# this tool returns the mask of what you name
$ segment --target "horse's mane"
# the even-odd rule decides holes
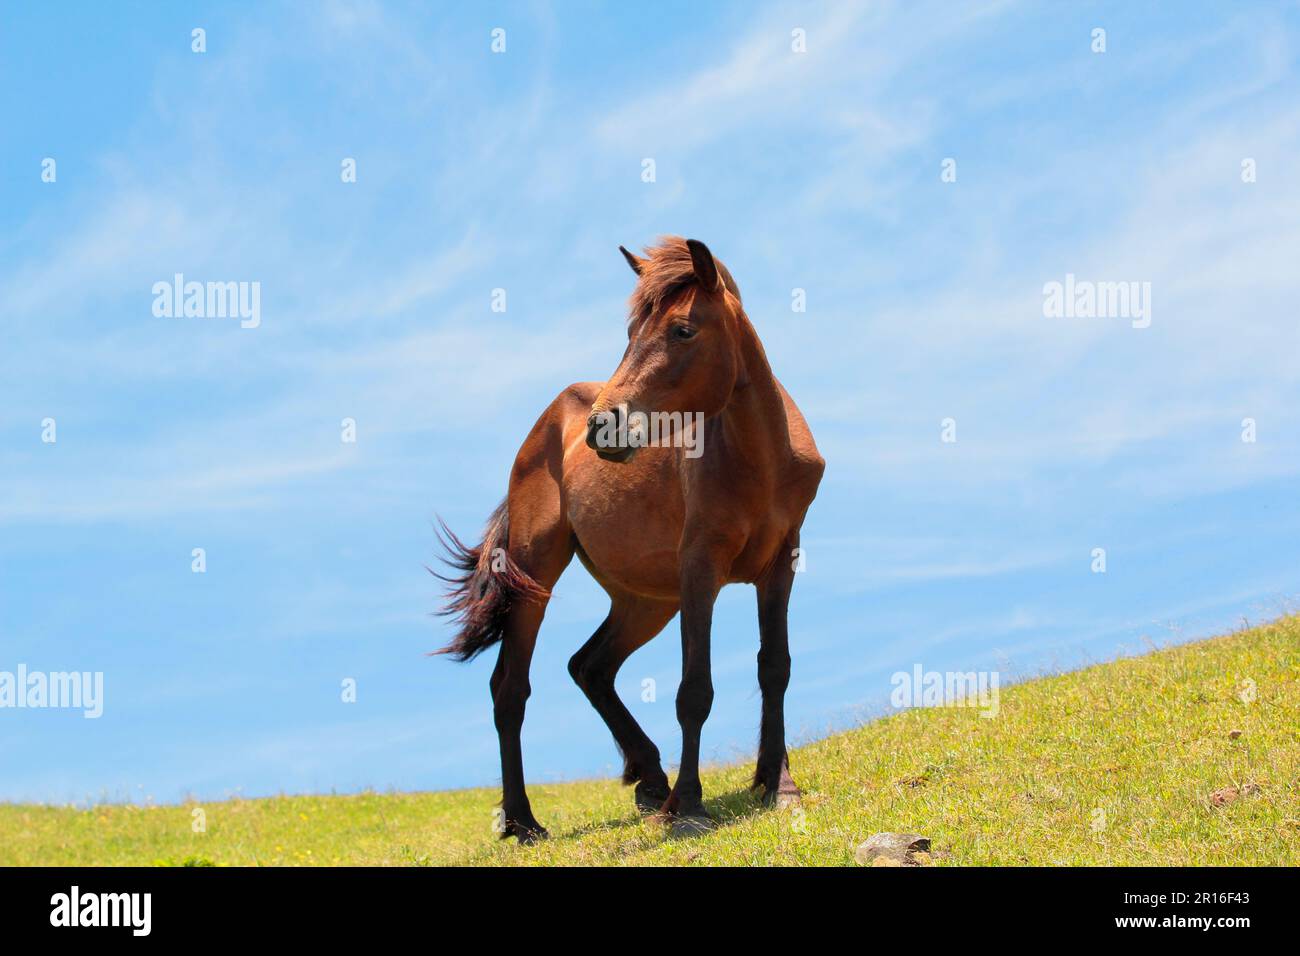
[[[696,283],[691,254],[685,239],[679,236],[662,236],[657,245],[645,249],[639,280],[629,301],[629,328],[633,328],[663,308],[690,286]],[[726,266],[715,256],[715,262],[726,287],[739,301],[741,297],[739,289]]]

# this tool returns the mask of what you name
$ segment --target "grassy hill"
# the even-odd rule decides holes
[[[703,837],[678,839],[633,812],[631,792],[611,780],[530,786],[531,802],[553,839],[527,849],[495,840],[491,830],[497,789],[405,794],[272,798],[169,807],[104,806],[87,809],[0,804],[0,864],[434,865],[595,864],[852,864],[854,846],[876,831],[913,831],[933,838],[933,865],[1300,864],[1300,618],[1293,617],[1242,632],[1004,688],[997,718],[983,719],[974,708],[911,710],[798,749],[791,754],[792,771],[807,795],[801,808],[766,811],[745,792],[750,766],[718,767],[705,775],[705,792],[725,826]],[[206,815],[206,833],[192,832],[192,813],[200,805]]]

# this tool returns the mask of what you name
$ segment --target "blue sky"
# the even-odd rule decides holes
[[[886,709],[895,670],[999,669],[1004,680],[1111,657],[1281,614],[1299,595],[1300,185],[1300,11],[1288,4],[671,4],[653,17],[639,5],[82,4],[66,9],[6,4],[0,14],[0,669],[103,671],[105,713],[0,709],[0,799],[80,802],[492,784],[500,775],[487,691],[491,655],[466,667],[423,655],[448,639],[433,579],[435,512],[468,538],[502,496],[514,451],[541,409],[568,382],[605,378],[620,359],[631,276],[617,251],[671,232],[704,239],[735,274],[776,371],[806,413],[829,467],[803,533],[808,562],[792,597],[791,738],[802,739]],[[607,731],[566,675],[565,662],[605,615],[603,595],[576,562],[557,587],[539,642],[524,738],[526,772],[536,782],[614,773],[619,762]],[[703,736],[706,757],[725,760],[751,752],[759,719],[752,595],[738,586],[723,592],[714,621],[715,705]],[[619,690],[670,761],[679,747],[672,700],[681,663],[674,625],[624,666]],[[179,272],[191,279],[261,283],[261,325],[153,316],[151,287]],[[1152,283],[1152,323],[1043,316],[1043,285],[1066,277]],[[340,421],[357,420],[357,443],[340,442]],[[207,30],[207,53],[191,53],[192,28]],[[357,183],[340,182],[343,158],[356,158]],[[207,573],[190,572],[194,547],[206,549]],[[942,419],[956,420],[957,442],[939,441]],[[506,53],[489,50],[494,27],[506,29]],[[507,289],[507,312],[490,310],[494,288]],[[1107,573],[1091,572],[1096,547],[1107,549]],[[807,312],[791,311],[793,288],[806,289]],[[56,182],[41,181],[43,158],[57,160]],[[807,53],[791,51],[793,29],[806,30]],[[645,677],[659,684],[655,703],[640,700]],[[57,420],[57,444],[40,441],[48,417]],[[340,701],[345,678],[357,681],[357,702]]]

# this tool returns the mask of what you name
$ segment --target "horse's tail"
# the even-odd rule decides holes
[[[431,572],[450,585],[445,606],[441,614],[454,617],[459,625],[458,633],[448,645],[435,653],[449,654],[458,661],[468,661],[502,639],[510,610],[518,601],[545,600],[550,592],[519,566],[508,553],[509,531],[507,502],[503,500],[490,516],[481,544],[468,548],[439,517],[439,541],[447,552],[445,563],[460,573],[447,577]]]

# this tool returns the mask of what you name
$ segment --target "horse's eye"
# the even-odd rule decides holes
[[[673,333],[674,337],[680,340],[688,340],[695,336],[696,330],[690,326],[680,325],[673,326]]]

